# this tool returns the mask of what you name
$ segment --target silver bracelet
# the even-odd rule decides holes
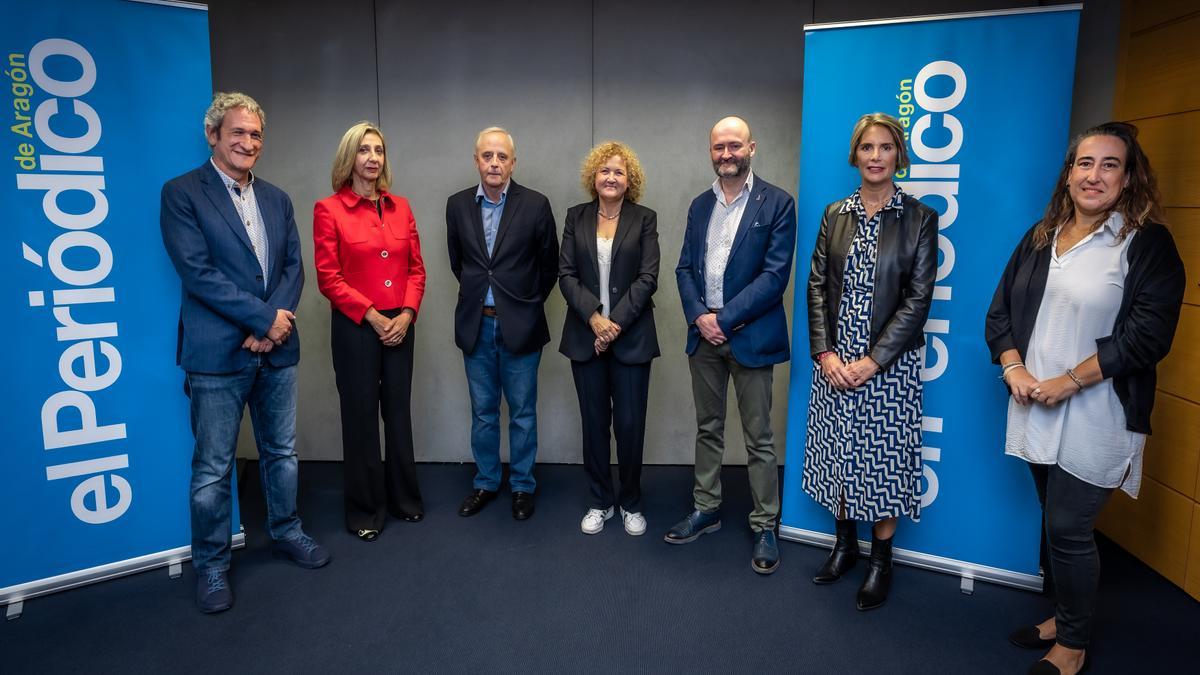
[[[1020,367],[1024,367],[1023,362],[1017,361],[1018,362],[1013,362],[1003,365],[1001,374],[999,375],[999,379],[1006,382],[1006,377],[1009,372],[1014,369]]]
[[[1081,392],[1084,388],[1084,384],[1080,378],[1076,374],[1073,369],[1066,369],[1066,373],[1075,384],[1078,388]]]

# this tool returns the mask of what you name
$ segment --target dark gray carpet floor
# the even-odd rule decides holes
[[[0,673],[398,672],[600,672],[1022,673],[1038,656],[1007,644],[1009,630],[1049,615],[1050,603],[1037,594],[979,583],[973,595],[962,595],[957,578],[899,565],[890,602],[874,612],[856,612],[853,600],[863,567],[835,586],[815,587],[809,579],[826,551],[782,541],[782,565],[775,575],[761,578],[750,570],[749,498],[744,468],[725,469],[724,528],[687,546],[669,546],[660,537],[690,506],[691,467],[647,467],[643,480],[649,531],[641,538],[627,536],[616,518],[596,537],[578,532],[587,492],[581,466],[540,465],[537,513],[526,523],[512,520],[507,492],[472,519],[456,516],[457,505],[469,488],[473,467],[460,465],[422,465],[419,472],[428,516],[419,524],[391,520],[377,542],[363,543],[342,528],[340,466],[336,463],[304,463],[299,507],[307,529],[333,551],[333,563],[313,572],[270,558],[256,469],[249,466],[242,495],[248,546],[234,554],[232,581],[237,600],[231,612],[202,616],[193,607],[194,574],[172,581],[163,569],[31,600],[21,619],[0,623]],[[1103,541],[1104,573],[1092,655],[1094,673],[1195,672],[1200,649],[1200,604],[1116,546]]]

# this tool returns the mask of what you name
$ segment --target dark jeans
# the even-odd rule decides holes
[[[347,527],[352,533],[364,529],[382,530],[388,512],[398,518],[422,513],[423,509],[415,465],[410,407],[416,326],[410,325],[404,341],[396,346],[385,346],[367,321],[357,324],[335,308],[331,320],[332,358],[340,403],[343,453],[345,517]],[[384,422],[384,462],[380,457],[379,418]],[[393,309],[380,312],[391,319],[400,312]]]
[[[1090,640],[1092,618],[1095,612],[1100,571],[1100,562],[1094,535],[1096,518],[1114,489],[1094,486],[1079,479],[1064,471],[1057,465],[1029,464],[1044,514],[1044,523],[1051,567],[1051,581],[1054,587],[1057,642],[1067,648],[1086,649]]]
[[[620,362],[608,351],[586,362],[572,361],[572,371],[579,401],[582,424],[583,459],[591,494],[589,508],[607,509],[617,503],[628,512],[641,512],[640,480],[642,469],[650,369],[650,363],[628,365]],[[616,440],[620,482],[620,494],[615,497],[610,459],[610,422]]]

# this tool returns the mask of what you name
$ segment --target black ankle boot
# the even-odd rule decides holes
[[[835,582],[844,574],[855,566],[859,556],[856,521],[852,519],[836,520],[836,539],[833,549],[824,564],[817,570],[813,580],[814,584],[827,584]]]
[[[890,588],[892,576],[892,550],[893,538],[882,540],[873,534],[872,541],[872,548],[869,558],[869,565],[867,573],[857,595],[857,608],[862,611],[873,609],[882,606],[887,598]]]

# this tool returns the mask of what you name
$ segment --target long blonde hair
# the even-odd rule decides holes
[[[391,181],[390,161],[388,156],[386,139],[379,128],[367,121],[362,121],[347,129],[340,142],[334,158],[331,174],[332,189],[336,192],[346,185],[350,184],[358,149],[367,133],[373,133],[379,136],[381,142],[384,147],[384,154],[382,166],[379,176],[376,181],[376,188],[382,190],[390,189]]]

